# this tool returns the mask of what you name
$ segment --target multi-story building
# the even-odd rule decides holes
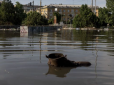
[[[79,11],[81,7],[81,5],[66,5],[58,4],[60,5],[54,4],[50,4],[52,5],[47,5],[37,9],[37,13],[38,12],[42,13],[40,14],[43,15],[48,19],[54,18],[53,17],[53,13],[55,12],[59,12],[62,16],[63,14],[62,19],[63,21],[67,21],[71,18],[69,15],[73,16],[72,17],[73,18],[78,14],[81,12]],[[99,8],[97,5],[96,10],[96,16],[98,16],[98,8]],[[92,6],[88,6],[88,7],[92,9]],[[95,9],[95,6],[93,6],[93,9]]]

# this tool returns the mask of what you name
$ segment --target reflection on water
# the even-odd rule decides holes
[[[62,77],[62,78],[66,77],[66,73],[67,75],[70,71],[70,70],[74,68],[75,67],[66,67],[68,68],[62,67],[56,67],[48,65],[49,67],[49,69],[47,73],[46,74],[46,75],[50,74],[55,75],[58,77]]]
[[[52,85],[54,84],[67,85],[71,84],[84,85],[114,85],[114,42],[114,31],[112,30],[107,31],[87,30],[83,31],[81,30],[77,30],[73,29],[73,30],[64,29],[64,30],[45,33],[31,34],[20,34],[19,32],[15,31],[0,31],[0,80],[0,84],[3,85],[43,85],[48,84]],[[89,67],[68,68],[63,68],[51,67],[47,65],[48,59],[44,56],[49,54],[51,53],[62,53],[68,56],[66,57],[70,60],[77,61],[88,61],[92,63],[93,64]]]

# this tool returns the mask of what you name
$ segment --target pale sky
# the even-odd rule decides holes
[[[92,4],[92,0],[42,0],[42,5],[45,6],[43,5],[56,4],[61,4],[59,3],[66,4],[72,4],[79,5],[86,4],[91,5]],[[106,0],[96,0],[97,3],[96,4],[97,6],[102,7],[106,7]],[[16,1],[20,2],[22,4],[26,4],[33,1],[33,0],[10,0],[15,4]],[[35,5],[40,5],[40,0],[34,0],[35,3]],[[93,0],[94,2],[96,1],[94,0]],[[94,4],[95,6],[95,3]]]

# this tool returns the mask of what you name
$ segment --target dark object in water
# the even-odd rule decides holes
[[[77,67],[57,67],[49,65],[48,64],[49,68],[48,71],[45,75],[51,74],[56,76],[57,77],[61,77],[62,78],[67,77],[67,74],[70,73],[71,70]]]
[[[49,59],[48,64],[52,66],[61,67],[72,67],[85,66],[89,66],[92,64],[89,62],[81,61],[79,62],[71,61],[66,58],[66,54],[65,56],[61,53],[51,53],[53,54],[49,54],[47,57],[47,55],[45,56]]]

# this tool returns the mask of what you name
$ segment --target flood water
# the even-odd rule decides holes
[[[114,85],[114,35],[114,31],[111,30],[107,31],[96,31],[98,30],[92,31],[86,31],[76,30],[72,29],[74,30],[69,30],[55,31],[46,33],[36,34],[29,34],[27,37],[27,34],[20,34],[19,32],[15,31],[0,31],[0,85]],[[68,68],[58,67],[51,67],[47,65],[48,59],[44,56],[49,54],[52,53],[62,53],[68,56],[66,57],[70,60],[77,61],[87,61],[91,62],[92,65],[88,67],[80,67],[74,68],[66,67]]]

